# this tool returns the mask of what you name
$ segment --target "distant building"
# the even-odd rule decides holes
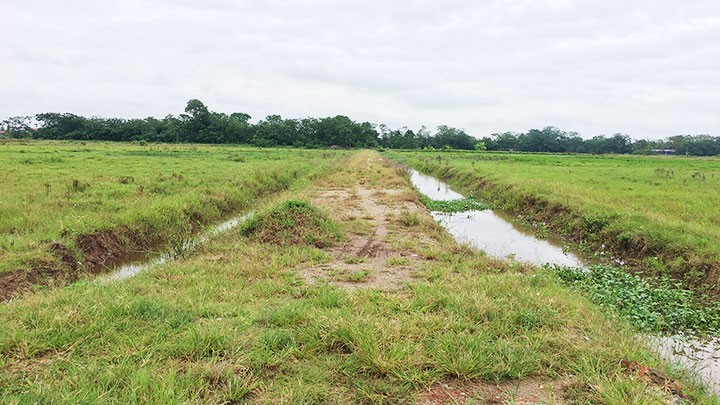
[[[674,155],[676,152],[676,150],[672,149],[653,149],[652,152],[663,155]]]

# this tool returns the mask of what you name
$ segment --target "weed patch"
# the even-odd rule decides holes
[[[426,197],[421,198],[422,203],[431,211],[449,213],[453,213],[477,210],[493,209],[493,205],[478,200],[473,196],[467,198],[447,201],[439,200],[432,200]]]
[[[352,255],[344,259],[344,263],[349,264],[360,264],[365,262],[366,258],[365,257],[361,257]]]
[[[420,225],[421,219],[419,215],[415,213],[404,211],[398,217],[398,222],[402,225],[406,227],[412,227]]]
[[[400,257],[394,256],[389,258],[385,261],[386,266],[406,266],[411,264],[410,259],[409,259],[405,257]]]
[[[629,321],[637,328],[645,331],[675,333],[679,331],[701,333],[720,332],[720,304],[706,305],[692,291],[684,289],[666,279],[656,284],[651,284],[638,276],[612,266],[595,266],[588,271],[567,267],[555,267],[554,271],[563,283],[578,289],[585,293],[594,303],[617,310],[618,314]]]

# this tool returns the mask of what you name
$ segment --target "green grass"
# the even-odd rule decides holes
[[[628,397],[620,395],[618,401],[602,400],[620,386],[628,385],[636,391],[639,383],[619,378],[609,380],[620,358],[631,358],[647,364],[659,364],[636,342],[632,330],[606,318],[584,299],[571,293],[547,275],[499,273],[480,257],[450,257],[432,265],[445,270],[445,275],[432,281],[420,280],[402,294],[373,291],[347,291],[327,285],[309,286],[299,283],[294,268],[313,263],[312,247],[277,246],[253,242],[234,232],[206,247],[204,252],[177,263],[167,265],[125,282],[106,285],[90,282],[39,294],[0,308],[0,319],[4,326],[0,334],[0,393],[6,402],[124,402],[221,402],[253,399],[262,402],[398,402],[411,400],[427,387],[443,378],[481,379],[492,382],[538,375],[551,377],[570,374],[594,388],[577,394],[594,403],[622,403]]]
[[[62,288],[47,288],[0,306],[0,397],[8,403],[412,403],[434,385],[453,378],[489,384],[505,381],[568,378],[573,382],[565,395],[577,403],[655,403],[660,394],[640,381],[622,375],[618,363],[623,357],[662,369],[688,385],[693,402],[717,404],[685,373],[660,361],[637,339],[633,327],[606,314],[586,298],[559,283],[556,275],[534,269],[519,272],[510,264],[499,262],[455,243],[428,215],[416,213],[409,226],[400,222],[387,225],[438,243],[432,251],[420,250],[425,259],[417,265],[417,277],[401,290],[345,289],[330,283],[307,284],[300,271],[329,261],[315,240],[335,240],[335,227],[324,213],[308,203],[308,189],[297,188],[255,204],[259,214],[249,226],[229,231],[174,262],[169,262],[122,282],[81,281]],[[378,168],[377,153],[360,152],[316,180],[315,186],[351,188],[357,179],[367,179],[379,188],[408,187],[407,183],[387,175],[392,166]],[[268,229],[281,229],[282,239],[259,237]],[[296,234],[324,237],[297,238],[303,243],[289,243],[296,235],[284,231],[295,227]],[[357,282],[367,276],[361,270]]]
[[[348,257],[344,259],[344,263],[349,264],[359,264],[364,263],[366,259],[364,257],[352,256],[348,256]]]
[[[76,260],[83,261],[83,253],[77,242],[81,236],[111,230],[131,252],[156,249],[158,244],[181,243],[198,230],[238,211],[250,208],[259,198],[286,189],[299,180],[321,170],[333,157],[340,156],[343,152],[315,152],[285,149],[260,149],[226,146],[170,145],[139,145],[92,142],[38,142],[11,141],[0,144],[0,165],[3,169],[0,185],[2,196],[0,200],[0,272],[34,268],[40,263],[57,262],[48,241],[56,241],[69,248]]]
[[[341,228],[324,213],[307,201],[287,200],[267,211],[252,216],[241,225],[240,232],[261,242],[280,245],[306,245],[320,247],[331,246],[343,239]]]
[[[720,183],[720,158],[691,158],[675,156],[610,156],[446,152],[391,152],[391,157],[420,170],[444,179],[453,185],[501,209],[515,214],[529,224],[546,223],[554,234],[563,236],[579,248],[600,256],[616,256],[654,276],[672,275],[682,279],[690,286],[717,293],[720,256]]]
[[[421,219],[416,213],[406,212],[402,212],[399,216],[397,220],[399,223],[406,227],[412,227],[417,226],[421,223]]]
[[[393,257],[388,258],[385,263],[388,266],[401,266],[408,265],[410,264],[410,260],[408,258],[402,257],[393,256]]]
[[[683,332],[687,333],[716,334],[720,333],[720,302],[709,305],[698,298],[693,292],[667,280],[652,285],[640,277],[611,266],[593,266],[587,271],[565,267],[558,267],[553,270],[564,283],[582,291],[596,304],[613,309],[630,322],[639,330],[654,332],[671,333]]]

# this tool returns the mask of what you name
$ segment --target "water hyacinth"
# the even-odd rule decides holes
[[[493,209],[492,205],[481,201],[472,196],[466,198],[446,201],[440,200],[432,200],[428,198],[423,198],[423,204],[431,211],[448,213],[465,212],[467,211]]]
[[[699,334],[712,334],[720,331],[720,304],[705,305],[700,297],[695,293],[667,280],[650,283],[637,275],[631,274],[618,267],[608,266],[595,266],[587,270],[568,267],[554,267],[554,271],[563,283],[578,289],[585,293],[596,304],[614,309],[622,317],[629,320],[638,330],[668,333],[685,332]]]

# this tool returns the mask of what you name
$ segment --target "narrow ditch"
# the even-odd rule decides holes
[[[543,240],[534,237],[531,230],[512,222],[511,218],[489,210],[474,210],[456,213],[431,212],[434,218],[459,242],[468,244],[492,256],[526,262],[541,266],[546,265],[564,266],[585,269],[588,265],[575,255],[562,248],[559,242],[551,239]],[[700,378],[711,391],[720,396],[720,337],[700,339],[680,334],[668,336],[640,336],[662,357],[681,366]],[[451,189],[449,185],[434,177],[412,170],[409,180],[420,193],[433,200],[448,201],[466,198]]]
[[[166,252],[153,259],[144,261],[127,263],[114,268],[109,272],[98,277],[97,280],[101,282],[109,282],[127,279],[135,276],[142,272],[158,266],[167,262],[176,260],[217,236],[237,227],[250,217],[254,213],[250,212],[248,213],[239,215],[212,227],[207,231],[189,240],[184,242],[178,248]]]

